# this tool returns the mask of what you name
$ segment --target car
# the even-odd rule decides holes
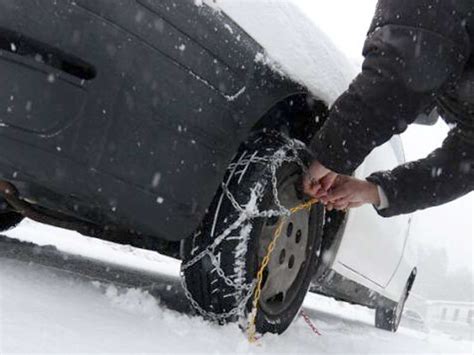
[[[420,331],[427,333],[429,332],[429,329],[424,319],[419,312],[416,311],[411,309],[405,309],[403,313],[403,317],[402,319],[401,326],[412,329]]]
[[[0,5],[0,154],[1,230],[15,227],[24,217],[105,240],[151,250],[182,260],[183,290],[198,314],[219,323],[245,321],[253,311],[256,331],[282,334],[297,316],[308,290],[376,309],[375,326],[395,332],[416,274],[416,265],[408,253],[409,215],[382,220],[371,206],[345,212],[330,212],[301,193],[300,180],[312,155],[305,146],[326,121],[331,104],[348,84],[350,66],[324,36],[311,26],[313,47],[321,49],[312,71],[318,80],[308,83],[284,71],[292,66],[271,58],[264,38],[259,41],[225,12],[200,1],[182,0],[55,0],[29,1],[1,0]],[[400,137],[396,137],[373,152],[354,175],[358,177],[405,162]],[[277,17],[266,21],[281,30]],[[253,13],[261,21],[265,21],[265,13]]]

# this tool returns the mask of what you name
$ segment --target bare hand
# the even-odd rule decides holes
[[[354,178],[349,176],[339,175],[333,184],[331,189],[326,196],[322,197],[322,202],[326,204],[328,210],[336,209],[337,210],[345,210],[349,208],[355,208],[367,204],[380,205],[380,197],[378,191],[377,185],[367,181]]]
[[[308,173],[304,176],[303,180],[303,184],[304,192],[308,195],[314,198],[320,199],[321,197],[326,196],[328,191],[331,187],[336,179],[338,175],[325,167],[320,163],[318,161],[314,161],[308,169]]]

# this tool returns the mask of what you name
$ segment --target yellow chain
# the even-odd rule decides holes
[[[264,271],[267,267],[270,261],[271,256],[276,246],[276,244],[281,235],[286,219],[282,218],[279,223],[274,233],[273,238],[269,245],[268,245],[266,254],[262,261],[262,263],[257,273],[257,282],[252,305],[252,310],[247,330],[248,335],[248,339],[250,343],[255,343],[257,339],[256,338],[256,318],[258,309],[258,305],[260,300],[262,288],[263,276]],[[290,209],[290,215],[292,215],[306,209],[309,209],[315,204],[319,202],[315,199],[314,199],[307,202],[297,206]]]

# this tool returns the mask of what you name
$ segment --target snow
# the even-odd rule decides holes
[[[200,318],[178,313],[167,308],[145,290],[120,287],[60,270],[14,260],[0,258],[0,353],[210,353],[219,354],[232,352],[244,354],[279,353],[408,353],[472,353],[473,342],[456,341],[437,333],[423,333],[403,328],[396,335],[373,328],[373,312],[363,307],[354,306],[316,295],[308,295],[304,305],[305,310],[323,336],[314,335],[302,318],[298,318],[289,330],[282,336],[267,335],[255,345],[249,344],[245,336],[237,325],[218,326],[204,321]],[[8,233],[9,236],[35,242],[40,245],[56,245],[59,249],[106,261],[111,264],[118,263],[176,277],[179,270],[179,262],[154,253],[116,245],[80,236],[74,233],[40,225],[27,221],[18,228]]]
[[[255,60],[274,63],[273,68],[284,73],[296,81],[306,86],[315,96],[331,105],[346,88],[357,73],[357,69],[349,61],[336,47],[322,30],[318,28],[315,23],[305,16],[297,6],[291,2],[278,0],[207,0],[206,3],[214,7],[218,7],[235,21],[265,49],[266,53],[259,54]]]
[[[323,335],[317,338],[299,317],[283,336],[267,335],[255,345],[250,344],[237,325],[220,326],[168,309],[162,302],[143,289],[121,287],[66,271],[10,259],[0,258],[0,353],[213,353],[218,354],[231,352],[244,354],[277,353],[431,353],[473,353],[473,342],[453,340],[440,333],[424,333],[404,328],[394,334],[375,329],[373,325],[373,311],[312,294],[305,300],[304,309]],[[265,53],[258,54],[255,60],[265,62],[281,73],[307,86],[315,95],[331,104],[347,86],[357,72],[323,33],[295,6],[285,1],[265,0],[206,0],[215,8],[225,11],[265,48]],[[9,237],[34,243],[41,246],[52,245],[65,252],[145,271],[149,271],[175,278],[179,277],[179,262],[155,253],[84,237],[74,233],[25,221],[16,229],[8,233]],[[160,182],[161,174],[156,172],[152,184],[155,188]],[[228,99],[232,102],[246,91],[245,87]],[[195,0],[196,6],[202,6],[203,0]],[[226,28],[231,34],[235,31],[229,24]],[[50,75],[46,78],[50,83],[56,79]],[[185,52],[186,46],[180,45],[178,49]],[[163,28],[163,23],[156,23],[157,28]],[[143,14],[137,13],[137,22]],[[165,202],[159,198],[156,203]]]
[[[164,198],[162,197],[158,197],[157,200],[158,205],[159,204],[163,204],[164,202]]]
[[[90,238],[86,238],[77,233],[54,228],[27,220],[16,228],[8,232],[8,236],[20,240],[27,242],[31,242],[40,246],[54,245],[55,247],[64,252],[99,260],[103,259],[113,264],[121,265],[132,268],[138,268],[153,272],[162,272],[177,277],[179,276],[179,262],[174,259],[163,256],[156,253],[130,247]]]
[[[226,99],[230,102],[232,102],[236,100],[238,98],[243,94],[245,93],[246,89],[246,88],[244,85],[238,92],[233,95],[225,95]]]

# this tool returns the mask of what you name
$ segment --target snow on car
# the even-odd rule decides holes
[[[194,309],[207,319],[220,323],[245,322],[252,310],[256,272],[278,230],[282,232],[261,281],[261,296],[257,301],[256,327],[259,332],[284,333],[298,314],[308,290],[376,309],[375,326],[394,332],[398,327],[405,303],[416,276],[416,266],[406,247],[410,217],[400,216],[383,222],[371,207],[345,213],[325,211],[319,203],[293,214],[290,209],[308,201],[297,188],[310,155],[305,146],[325,121],[330,105],[347,86],[354,70],[319,30],[289,3],[257,2],[240,6],[232,1],[220,3],[223,11],[195,1],[147,0],[111,2],[104,0],[47,1],[37,2],[0,1],[0,105],[5,108],[0,116],[0,149],[7,153],[0,156],[0,189],[3,194],[1,224],[4,230],[16,225],[23,216],[112,242],[146,249],[182,260],[183,288]],[[402,145],[398,137],[373,152],[356,173],[356,177],[396,166],[404,161]]]

